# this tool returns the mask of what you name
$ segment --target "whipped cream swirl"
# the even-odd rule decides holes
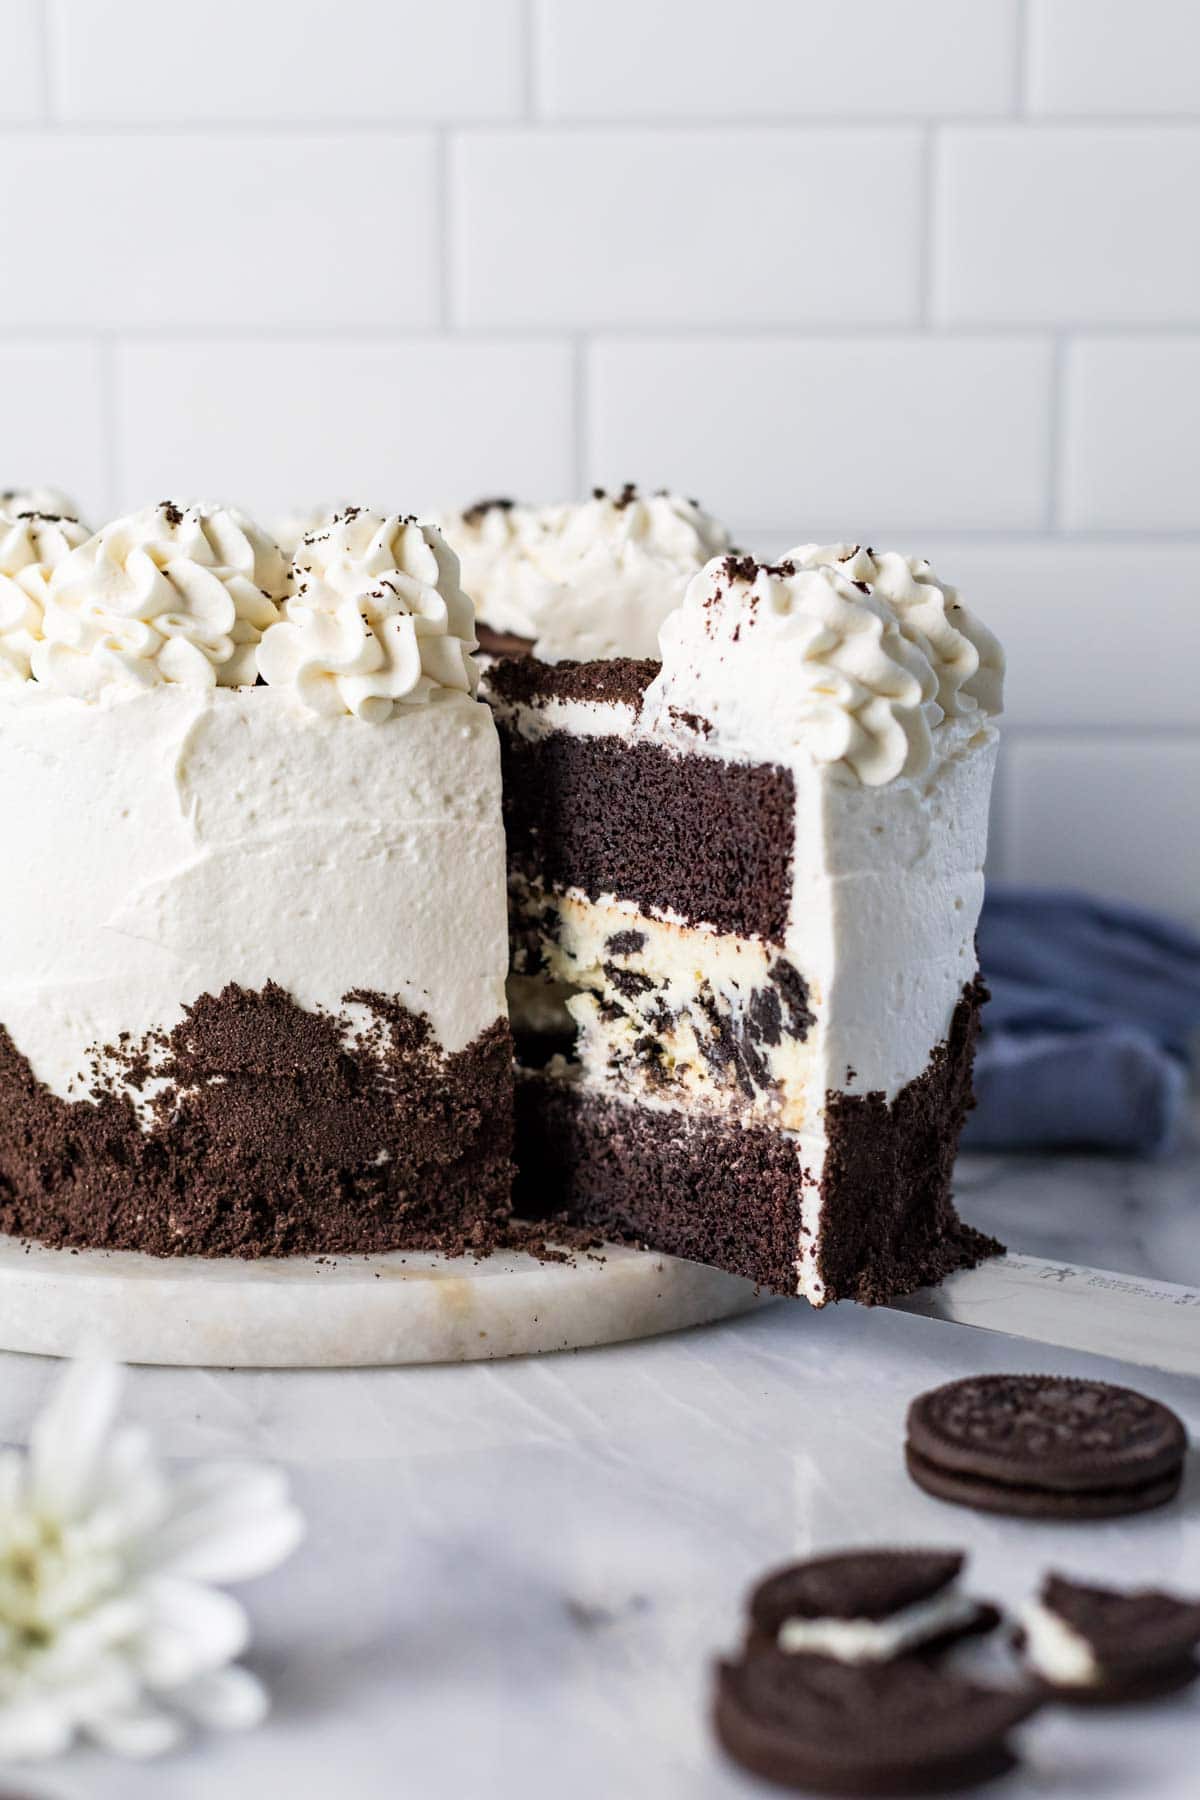
[[[325,715],[351,714],[370,723],[384,722],[397,707],[424,704],[439,690],[475,691],[477,672],[470,653],[476,648],[473,609],[459,582],[459,561],[436,528],[397,514],[387,516],[351,507],[303,539],[293,560],[293,591],[285,606],[285,618],[265,632],[258,653],[258,667],[267,684],[292,688],[308,707]]]
[[[725,751],[778,760],[790,749],[804,749],[821,764],[843,764],[867,786],[926,773],[933,758],[933,731],[947,716],[981,718],[998,708],[1003,659],[995,640],[933,579],[927,565],[840,547],[831,552],[809,546],[772,566],[733,556],[714,560],[690,583],[683,603],[661,630],[662,672],[648,690],[643,717],[668,734],[701,730]]]
[[[220,506],[161,503],[112,522],[75,549],[54,570],[49,587],[41,642],[30,656],[34,676],[45,685],[90,700],[113,686],[141,689],[168,682],[200,687],[251,685],[256,679],[256,652],[263,630],[278,618],[278,604],[287,590],[287,569],[278,547],[243,514]]]
[[[996,637],[966,608],[954,587],[940,581],[927,560],[856,546],[807,544],[786,552],[785,560],[803,569],[827,569],[834,578],[865,586],[893,610],[903,634],[925,654],[938,678],[937,702],[944,716],[952,718],[978,710],[992,717],[1002,711],[1005,655]]]
[[[11,516],[35,512],[50,518],[67,518],[82,522],[80,510],[74,500],[62,490],[51,486],[32,486],[24,488],[12,488],[0,490],[0,511]]]
[[[88,530],[74,519],[25,511],[19,516],[0,515],[0,677],[30,678],[33,649],[41,641],[50,577],[54,569],[89,537]]]
[[[443,517],[442,529],[462,560],[464,584],[475,601],[481,621],[496,631],[531,640],[536,655],[547,661],[655,655],[660,624],[681,598],[687,581],[710,559],[728,548],[728,531],[692,501],[668,492],[642,494],[629,484],[617,494],[597,489],[585,503],[526,507],[507,501],[482,502],[464,512]]]

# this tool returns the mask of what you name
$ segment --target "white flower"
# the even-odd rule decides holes
[[[304,1531],[281,1474],[263,1468],[201,1466],[171,1480],[140,1428],[115,1425],[122,1375],[113,1365],[85,1363],[71,1367],[33,1428],[28,1453],[0,1453],[0,1758],[44,1758],[64,1752],[80,1732],[121,1755],[144,1757],[170,1750],[191,1722],[222,1728],[254,1726],[264,1715],[268,1699],[258,1679],[232,1661],[249,1642],[248,1618],[236,1602],[210,1585],[265,1573],[292,1552]]]

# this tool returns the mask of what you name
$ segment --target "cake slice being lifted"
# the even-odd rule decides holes
[[[509,1003],[521,1058],[517,1096],[521,1210],[566,1208],[597,1229],[731,1269],[779,1292],[876,1301],[977,1261],[999,1247],[960,1222],[949,1197],[953,1158],[966,1109],[982,988],[974,949],[1003,668],[999,646],[925,563],[861,548],[803,546],[774,566],[732,555],[708,562],[662,630],[662,662],[501,660],[488,678],[503,745],[513,964]]]

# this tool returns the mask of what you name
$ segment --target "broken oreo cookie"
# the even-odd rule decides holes
[[[1010,1731],[1040,1705],[1039,1691],[1005,1691],[983,1687],[914,1658],[855,1666],[827,1657],[766,1649],[718,1666],[714,1716],[716,1734],[727,1754],[743,1768],[778,1784],[833,1794],[886,1795],[945,1791],[982,1782],[1008,1770],[1016,1760],[1007,1742]]]
[[[962,1552],[896,1548],[842,1552],[789,1565],[770,1574],[757,1585],[749,1599],[748,1651],[773,1647],[789,1653],[815,1653],[851,1663],[881,1662],[915,1651],[930,1652],[963,1637],[992,1629],[1000,1621],[997,1609],[964,1595],[957,1585],[965,1559]]]
[[[1084,1704],[1112,1704],[1158,1697],[1190,1684],[1200,1673],[1194,1652],[1200,1643],[1200,1600],[1183,1600],[1157,1589],[1119,1590],[1085,1585],[1056,1574],[1048,1575],[1036,1600],[1023,1609],[1019,1643],[1029,1670],[1057,1697]]]
[[[906,1463],[915,1482],[935,1497],[979,1509],[1033,1517],[1081,1520],[1110,1517],[1158,1507],[1174,1497],[1181,1483],[1187,1440],[1182,1422],[1167,1407],[1133,1390],[1097,1381],[1038,1375],[987,1375],[960,1380],[917,1397],[909,1409]]]

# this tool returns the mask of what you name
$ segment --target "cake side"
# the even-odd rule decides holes
[[[349,1012],[307,1011],[273,982],[259,991],[232,985],[191,1002],[173,1029],[97,1047],[87,1060],[87,1098],[64,1100],[46,1086],[0,1027],[0,1231],[54,1245],[136,1250],[157,1254],[248,1257],[375,1252],[396,1249],[485,1250],[497,1241],[509,1211],[512,1092],[511,1039],[501,1020],[456,1053],[440,1049],[426,1016],[410,1011],[392,995],[348,993]]]
[[[0,922],[0,1226],[56,1242],[203,1254],[276,1254],[486,1242],[510,1206],[512,1073],[504,990],[507,944],[498,742],[489,710],[473,696],[471,615],[444,545],[411,521],[350,512],[303,546],[292,576],[272,597],[255,581],[271,558],[241,527],[202,509],[163,507],[116,523],[71,553],[54,575],[30,678],[0,685],[0,820],[24,854],[13,863]]]

